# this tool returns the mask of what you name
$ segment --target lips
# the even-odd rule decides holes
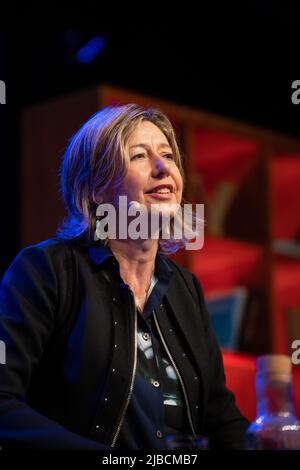
[[[159,194],[169,194],[174,192],[174,189],[172,185],[170,184],[160,184],[162,185],[158,185],[147,191],[146,190],[146,194],[154,194],[152,193]]]

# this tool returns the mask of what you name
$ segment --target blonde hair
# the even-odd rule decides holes
[[[184,174],[181,155],[173,127],[166,115],[156,108],[144,108],[135,104],[126,104],[128,105],[109,106],[94,114],[77,132],[71,139],[64,155],[60,172],[61,182],[61,192],[69,215],[64,219],[57,232],[57,237],[65,239],[79,239],[88,244],[93,244],[96,225],[96,210],[99,204],[99,197],[104,190],[117,188],[126,175],[129,163],[129,157],[127,143],[131,134],[142,121],[149,121],[158,127],[165,135],[171,147],[175,161],[184,181]],[[159,240],[159,251],[169,255],[185,245],[182,240],[172,238],[168,240]]]

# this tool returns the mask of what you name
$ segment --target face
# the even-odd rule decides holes
[[[160,204],[160,208],[167,212],[172,204],[180,204],[182,198],[183,184],[182,176],[175,162],[172,150],[165,135],[159,128],[149,121],[142,121],[129,138],[128,143],[129,157],[130,159],[128,171],[124,179],[122,186],[118,192],[118,195],[127,195],[128,201],[136,201],[144,205],[149,209],[154,204]]]

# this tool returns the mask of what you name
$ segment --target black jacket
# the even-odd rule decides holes
[[[54,238],[22,250],[4,275],[0,292],[0,339],[6,343],[6,364],[0,365],[0,442],[4,448],[98,449],[113,445],[123,418],[132,383],[134,355],[134,319],[131,313],[133,299],[127,285],[121,287],[106,278],[99,268],[99,244],[88,248],[76,242],[61,241]],[[156,311],[159,326],[185,384],[195,433],[208,435],[213,448],[242,448],[247,421],[235,406],[233,394],[226,388],[221,354],[209,322],[201,287],[195,276],[166,258],[161,257],[174,272],[165,298],[174,313],[178,331],[186,340],[199,376],[201,393],[196,395],[182,358],[165,317]]]

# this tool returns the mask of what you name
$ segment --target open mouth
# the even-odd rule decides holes
[[[167,184],[165,185],[159,185],[153,188],[148,191],[146,191],[146,194],[157,195],[170,195],[174,193],[174,189],[172,185]]]

